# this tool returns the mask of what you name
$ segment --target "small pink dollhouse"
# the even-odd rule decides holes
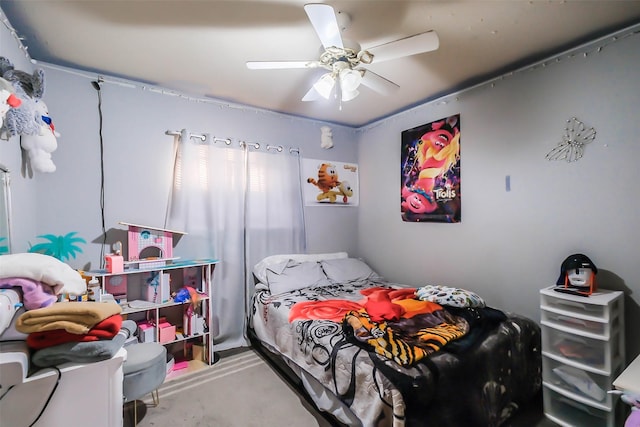
[[[128,227],[128,262],[139,262],[148,259],[155,259],[160,265],[164,265],[167,260],[173,259],[173,238],[174,234],[186,234],[185,232],[170,230],[123,222],[119,223]],[[146,268],[152,268],[147,265]]]

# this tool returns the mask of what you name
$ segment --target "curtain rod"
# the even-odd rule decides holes
[[[223,142],[227,145],[230,145],[232,142],[230,138],[219,138],[214,136],[212,137],[208,134],[198,134],[190,133],[189,136],[191,138],[195,138],[199,139],[204,143],[210,141],[214,143],[219,142]],[[181,136],[181,132],[177,131],[173,131],[167,130],[164,134],[176,136]]]
[[[255,142],[251,142],[241,141],[239,143],[241,147],[248,146],[250,146],[257,150],[261,147],[260,143]],[[272,150],[276,150],[278,152],[282,152],[285,148],[281,145],[273,145],[267,144],[265,148],[268,151]],[[299,148],[291,147],[289,149],[289,153],[291,154],[295,153],[299,154],[300,152]]]
[[[193,138],[200,139],[202,143],[206,143],[210,141],[214,143],[219,142],[223,142],[227,145],[231,145],[232,141],[230,138],[219,138],[206,133],[203,134],[189,133],[189,138]],[[260,143],[254,142],[239,141],[239,146],[242,147],[247,146],[251,146],[255,149],[260,149]],[[284,148],[282,145],[274,145],[266,144],[266,151],[275,150],[278,152],[282,152]],[[164,133],[167,135],[176,136],[182,136],[182,131],[177,131],[168,130]],[[299,148],[289,147],[289,153],[295,153],[299,154],[300,152]]]

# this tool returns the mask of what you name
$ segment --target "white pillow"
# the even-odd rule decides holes
[[[86,283],[78,271],[74,270],[67,264],[51,256],[38,253],[19,253],[15,254],[0,255],[0,278],[20,277],[42,282],[52,287],[56,295],[66,293],[76,295],[80,295],[86,292]]]
[[[282,254],[267,256],[255,265],[253,269],[254,274],[259,281],[266,284],[267,282],[266,270],[270,266],[291,260],[300,262],[309,261],[320,261],[324,259],[347,258],[348,254],[345,252],[337,252],[333,253],[307,254]]]
[[[359,259],[355,258],[346,258],[342,259],[324,260],[321,263],[322,268],[329,279],[334,282],[344,282],[367,279],[377,275],[366,263]]]
[[[267,268],[266,272],[267,282],[271,294],[279,294],[313,286],[324,286],[330,284],[319,263],[315,261],[297,262],[293,260],[285,261],[284,269],[281,263],[274,265],[273,268]]]

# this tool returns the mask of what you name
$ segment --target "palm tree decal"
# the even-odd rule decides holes
[[[29,249],[29,252],[36,252],[52,256],[62,261],[71,257],[75,258],[77,253],[83,253],[82,249],[76,243],[87,243],[82,237],[73,237],[78,232],[71,232],[63,236],[57,236],[50,234],[36,236],[48,240],[48,242],[36,244]]]
[[[2,244],[0,244],[0,255],[7,254],[9,250],[8,245]],[[0,238],[0,242],[1,242],[8,239],[7,238],[1,237]]]

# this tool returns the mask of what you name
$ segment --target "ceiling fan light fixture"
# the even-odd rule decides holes
[[[351,69],[344,69],[340,71],[339,76],[341,89],[345,92],[351,92],[356,91],[360,84],[362,80],[362,75],[359,71]]]
[[[355,98],[359,95],[359,91],[358,90],[354,90],[348,91],[343,89],[341,95],[341,99],[344,103],[345,102],[349,101]]]
[[[326,73],[319,78],[313,85],[313,87],[323,98],[328,99],[335,84],[335,80],[331,73]]]

